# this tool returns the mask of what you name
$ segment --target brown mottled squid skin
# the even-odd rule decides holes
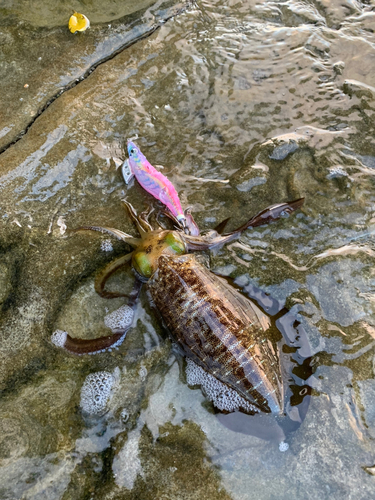
[[[192,254],[181,256],[160,256],[157,270],[147,284],[151,297],[171,334],[181,347],[186,355],[208,372],[233,389],[262,411],[280,413],[283,408],[283,389],[279,361],[265,332],[269,326],[269,319],[258,308],[221,278],[213,274],[198,262]]]

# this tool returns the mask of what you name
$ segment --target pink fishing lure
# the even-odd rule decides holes
[[[129,159],[128,163],[132,172],[141,186],[148,192],[164,204],[176,218],[176,219],[184,224],[186,219],[176,190],[171,182],[162,174],[153,167],[135,144],[129,140],[127,144]]]

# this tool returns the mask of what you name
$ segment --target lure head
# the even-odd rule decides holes
[[[153,231],[147,234],[142,240],[141,244],[134,250],[132,258],[132,264],[134,268],[141,277],[147,280],[154,274],[158,267],[158,263],[160,255],[181,255],[187,253],[186,245],[181,234],[177,231],[162,230],[164,231]]]
[[[135,143],[130,140],[129,140],[127,144],[129,159],[130,164],[135,163],[137,167],[137,168],[141,168],[145,169],[146,168],[148,163],[146,158],[142,153],[139,148]]]

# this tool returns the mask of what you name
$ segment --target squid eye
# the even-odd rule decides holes
[[[135,268],[139,274],[144,277],[149,278],[150,278],[153,272],[153,267],[151,261],[151,260],[147,254],[143,251],[139,251],[134,254],[133,255],[132,261]]]
[[[165,241],[170,249],[171,249],[177,254],[182,254],[186,253],[185,245],[178,234],[179,233],[171,232],[165,237]]]

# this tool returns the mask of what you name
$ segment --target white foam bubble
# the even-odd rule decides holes
[[[279,443],[279,450],[280,452],[284,452],[288,450],[289,448],[289,444],[283,441]]]
[[[52,335],[51,337],[51,341],[55,346],[60,347],[64,347],[67,338],[67,334],[68,335],[66,331],[58,330],[56,330]]]
[[[210,374],[191,360],[192,359],[187,358],[186,376],[188,385],[200,385],[207,398],[213,403],[215,407],[222,411],[234,412],[241,409],[250,413],[259,412],[259,409],[247,401],[234,390],[230,388]]]
[[[331,179],[339,177],[343,177],[348,176],[348,174],[341,165],[337,165],[330,168],[329,169],[329,173],[326,177],[329,179]]]
[[[139,377],[141,381],[145,381],[145,380],[147,376],[147,372],[148,374],[146,367],[142,366],[144,365],[142,364],[139,370]]]
[[[59,226],[60,230],[60,234],[63,235],[65,234],[67,227],[65,223],[64,217],[60,216],[57,221],[57,225]]]
[[[120,418],[123,423],[126,423],[127,422],[129,418],[129,414],[127,410],[125,408],[121,411]]]
[[[132,323],[134,315],[134,311],[127,305],[120,306],[120,308],[105,316],[104,321],[105,325],[112,330],[123,329],[129,328]]]
[[[107,239],[101,242],[101,250],[105,252],[109,252],[113,251],[113,246],[111,240]]]
[[[81,396],[80,405],[83,411],[89,414],[100,414],[106,409],[107,403],[111,395],[112,389],[115,382],[115,377],[109,372],[102,371],[100,372],[93,373],[87,376],[81,390]]]

